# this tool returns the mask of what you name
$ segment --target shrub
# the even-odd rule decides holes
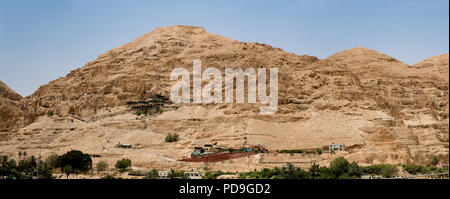
[[[58,167],[58,160],[60,156],[54,153],[51,154],[51,155],[46,158],[45,163],[53,169]]]
[[[397,174],[397,171],[396,166],[392,165],[385,165],[383,168],[382,166],[381,175],[388,178],[393,177]]]
[[[174,133],[172,137],[173,139],[173,141],[178,141],[179,139],[179,135],[176,133]]]
[[[186,178],[185,174],[184,176],[184,171],[176,171],[172,169],[171,168],[168,174],[168,176],[170,179],[179,178]]]
[[[115,165],[115,168],[119,169],[122,173],[123,172],[129,167],[131,167],[131,160],[129,159],[125,159],[125,158],[121,160],[118,160]]]
[[[169,133],[168,134],[165,139],[166,142],[175,142],[179,140],[179,135],[176,133],[173,134]]]
[[[432,172],[437,170],[435,166],[427,166],[419,165],[405,164],[407,165],[402,165],[404,169],[404,170],[413,175],[418,174],[428,174]]]
[[[74,115],[75,113],[75,109],[72,105],[69,109],[69,112],[67,113]]]
[[[39,169],[40,170],[40,174],[39,179],[51,179],[53,178],[52,171],[52,165],[51,167],[48,163],[44,162],[41,162],[41,165]]]
[[[296,149],[292,150],[287,150],[283,149],[285,150],[277,150],[278,153],[302,153],[305,151]]]
[[[372,165],[365,167],[362,168],[364,173],[369,174],[381,175],[385,177],[392,177],[396,175],[397,174],[397,170],[395,165],[385,164],[380,164],[376,165]]]
[[[434,156],[431,162],[431,165],[437,165],[439,162],[439,160],[437,156]]]
[[[157,179],[159,177],[158,170],[153,169],[152,171],[148,172],[148,173],[145,178],[146,179]]]
[[[319,178],[322,179],[335,179],[336,177],[336,176],[329,168],[324,166],[325,167],[320,167],[320,173]]]
[[[340,179],[351,179],[351,177],[348,173],[344,173],[342,174],[337,178]]]
[[[109,166],[106,162],[102,161],[99,161],[96,165],[97,172],[98,171],[104,171],[108,169],[109,167]]]
[[[321,155],[323,152],[321,149],[318,149],[316,150],[317,154]]]
[[[171,133],[170,133],[168,133],[165,139],[166,142],[172,142],[172,138],[173,140],[172,135]]]

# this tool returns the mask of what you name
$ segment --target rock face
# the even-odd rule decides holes
[[[369,150],[373,146],[381,146],[378,155],[388,152],[396,151],[401,148],[405,149],[411,161],[418,163],[428,163],[430,156],[436,155],[444,157],[448,152],[448,135],[449,131],[448,120],[449,105],[448,100],[448,53],[446,65],[444,55],[426,60],[411,67],[391,57],[372,50],[361,48],[355,48],[337,53],[320,62],[323,67],[327,66],[339,70],[347,71],[356,81],[358,86],[352,89],[352,94],[346,98],[353,103],[361,100],[375,103],[375,107],[390,116],[389,118],[378,118],[377,124],[373,127],[363,129],[368,135],[365,148]],[[427,65],[428,70],[423,70],[422,65]],[[343,88],[337,91],[342,92],[347,89]],[[444,74],[437,73],[437,70]]]
[[[4,83],[1,80],[0,83],[0,97],[1,97],[14,101],[20,101],[22,98],[22,96],[18,94],[10,88]]]
[[[413,162],[428,163],[435,154],[443,160],[448,159],[448,113],[449,107],[448,54],[426,60],[413,66],[409,66],[394,58],[376,51],[360,47],[342,51],[322,60],[306,55],[299,56],[265,44],[241,42],[209,33],[201,27],[183,26],[170,26],[157,29],[129,43],[100,55],[97,59],[63,77],[41,87],[32,95],[20,100],[20,106],[24,111],[24,120],[17,134],[9,141],[0,145],[0,151],[16,154],[16,150],[28,150],[30,154],[34,152],[64,152],[74,147],[89,153],[112,153],[116,159],[121,156],[133,158],[142,167],[162,167],[171,168],[183,166],[172,161],[190,153],[193,146],[217,141],[225,146],[245,143],[262,143],[272,151],[286,149],[321,148],[334,142],[346,144],[348,150],[341,154],[347,158],[364,164]],[[278,111],[273,115],[259,115],[257,104],[180,105],[178,109],[151,116],[137,116],[123,110],[126,101],[145,100],[152,94],[167,95],[175,81],[170,81],[170,72],[175,68],[181,67],[192,71],[192,62],[195,58],[202,60],[202,68],[215,67],[223,73],[224,68],[236,67],[243,68],[278,68],[279,102]],[[133,144],[140,147],[131,154],[114,148],[117,142]],[[164,143],[164,137],[169,132],[176,132],[182,137],[178,143]],[[313,160],[326,165],[333,157],[325,155]],[[293,156],[278,156],[273,161],[285,161]],[[261,165],[249,167],[244,163],[242,168],[252,169]],[[236,164],[223,171],[241,167]],[[56,115],[52,117],[46,117],[51,112]]]
[[[170,26],[172,27],[159,28],[127,44],[109,51],[83,67],[73,71],[65,77],[56,80],[39,88],[35,93],[24,100],[24,106],[29,107],[28,114],[43,115],[51,111],[62,116],[67,115],[70,109],[74,110],[75,114],[82,117],[91,117],[98,109],[123,105],[126,101],[139,100],[144,100],[150,95],[155,93],[168,95],[170,88],[175,82],[169,80],[169,74],[175,67],[181,67],[192,70],[192,60],[197,59],[202,60],[203,68],[210,67],[216,67],[222,69],[226,67],[256,68],[263,67],[285,67],[291,69],[282,71],[283,78],[278,80],[287,84],[291,79],[289,72],[295,68],[300,69],[316,61],[317,57],[303,56],[298,56],[264,44],[240,42],[206,32],[203,28],[187,26]]]
[[[19,107],[19,102],[22,98],[22,97],[11,89],[5,84],[1,81],[0,82],[0,132],[3,131],[7,131],[13,129],[11,128],[17,127],[23,113],[21,109]]]
[[[429,58],[418,63],[413,65],[413,67],[420,69],[419,70],[429,74],[432,74],[439,78],[444,79],[448,82],[449,66],[449,54],[447,53],[441,55]]]

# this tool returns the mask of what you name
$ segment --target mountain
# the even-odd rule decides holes
[[[67,115],[69,109],[74,109],[76,114],[81,117],[88,118],[95,114],[96,110],[123,105],[126,101],[139,100],[146,100],[150,95],[163,93],[167,95],[174,82],[169,81],[169,74],[176,67],[181,67],[192,70],[192,59],[201,59],[203,68],[210,67],[224,68],[229,67],[239,67],[243,68],[254,67],[288,66],[292,68],[301,68],[317,60],[317,57],[303,56],[298,56],[264,44],[240,42],[206,32],[202,27],[182,26],[172,26],[163,28],[159,28],[127,44],[109,51],[101,55],[94,61],[90,62],[83,67],[75,70],[66,76],[41,87],[32,95],[25,99],[25,106],[29,107],[29,114],[44,115],[52,111],[56,114],[63,116]],[[282,83],[290,79],[280,79]]]
[[[0,132],[5,131],[11,130],[14,126],[18,125],[17,123],[20,119],[23,113],[21,109],[19,107],[19,102],[22,98],[22,97],[11,89],[5,84],[1,81],[0,82]],[[4,136],[1,133],[0,136]]]
[[[448,73],[449,75],[449,55],[448,53],[432,57],[428,59],[422,61],[418,63],[413,65],[414,68],[416,68],[422,72],[426,74],[430,74],[435,76],[436,77],[444,80],[448,82],[449,78]]]
[[[290,149],[320,149],[332,143],[346,144],[347,151],[336,154],[361,164],[396,163],[427,163],[436,155],[442,160],[448,160],[448,79],[440,79],[433,73],[424,73],[423,68],[407,65],[396,59],[377,51],[359,47],[342,51],[321,60],[313,56],[293,54],[265,44],[250,42],[241,42],[207,32],[204,28],[191,26],[170,26],[159,28],[129,43],[106,52],[84,66],[71,72],[65,77],[60,78],[40,87],[35,93],[21,100],[19,106],[24,112],[24,120],[17,127],[17,132],[8,140],[0,143],[0,151],[15,155],[17,150],[25,150],[30,154],[40,153],[45,156],[53,152],[62,153],[75,148],[91,154],[99,154],[112,165],[119,158],[129,157],[137,167],[166,169],[171,168],[190,169],[199,165],[174,161],[184,156],[189,156],[193,147],[214,142],[228,146],[262,143],[272,152],[262,157],[266,161],[316,162],[322,165],[328,164],[335,156],[328,153],[317,155],[301,155],[277,154],[275,150]],[[159,94],[168,97],[170,89],[177,81],[170,81],[170,73],[175,68],[184,68],[192,72],[194,58],[202,61],[202,69],[213,66],[223,73],[225,68],[278,68],[279,102],[278,111],[273,115],[260,115],[258,110],[259,104],[181,104],[153,115],[138,115],[125,107],[127,101],[148,100],[150,95]],[[274,165],[259,164],[255,158],[247,162],[243,160],[217,163],[210,166],[224,171],[252,170]],[[166,143],[164,139],[168,132],[180,134],[180,142]],[[119,143],[131,144],[136,147],[132,152],[114,147]]]
[[[22,96],[17,93],[10,88],[4,83],[1,80],[0,83],[0,97],[1,97],[14,101],[20,101],[22,98]]]

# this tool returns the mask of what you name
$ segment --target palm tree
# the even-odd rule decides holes
[[[26,154],[25,150],[23,153],[24,159],[26,159],[27,152]]]
[[[19,163],[20,161],[20,159],[22,155],[22,154],[21,150],[18,154],[19,158]]]
[[[319,165],[314,162],[310,169],[309,170],[313,177],[314,178],[318,177],[318,175],[320,172],[320,170]]]
[[[0,162],[2,165],[6,165],[6,164],[8,161],[8,156],[4,155],[6,156],[1,156],[1,161]]]

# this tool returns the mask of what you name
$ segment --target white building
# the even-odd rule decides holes
[[[190,172],[184,172],[184,175],[189,179],[202,179],[202,175],[198,172],[194,171]]]
[[[345,149],[345,144],[337,144],[333,143],[329,145],[329,150],[332,151],[344,151]]]
[[[168,178],[169,172],[170,171],[158,171],[158,177],[161,179],[168,179],[169,177]]]

